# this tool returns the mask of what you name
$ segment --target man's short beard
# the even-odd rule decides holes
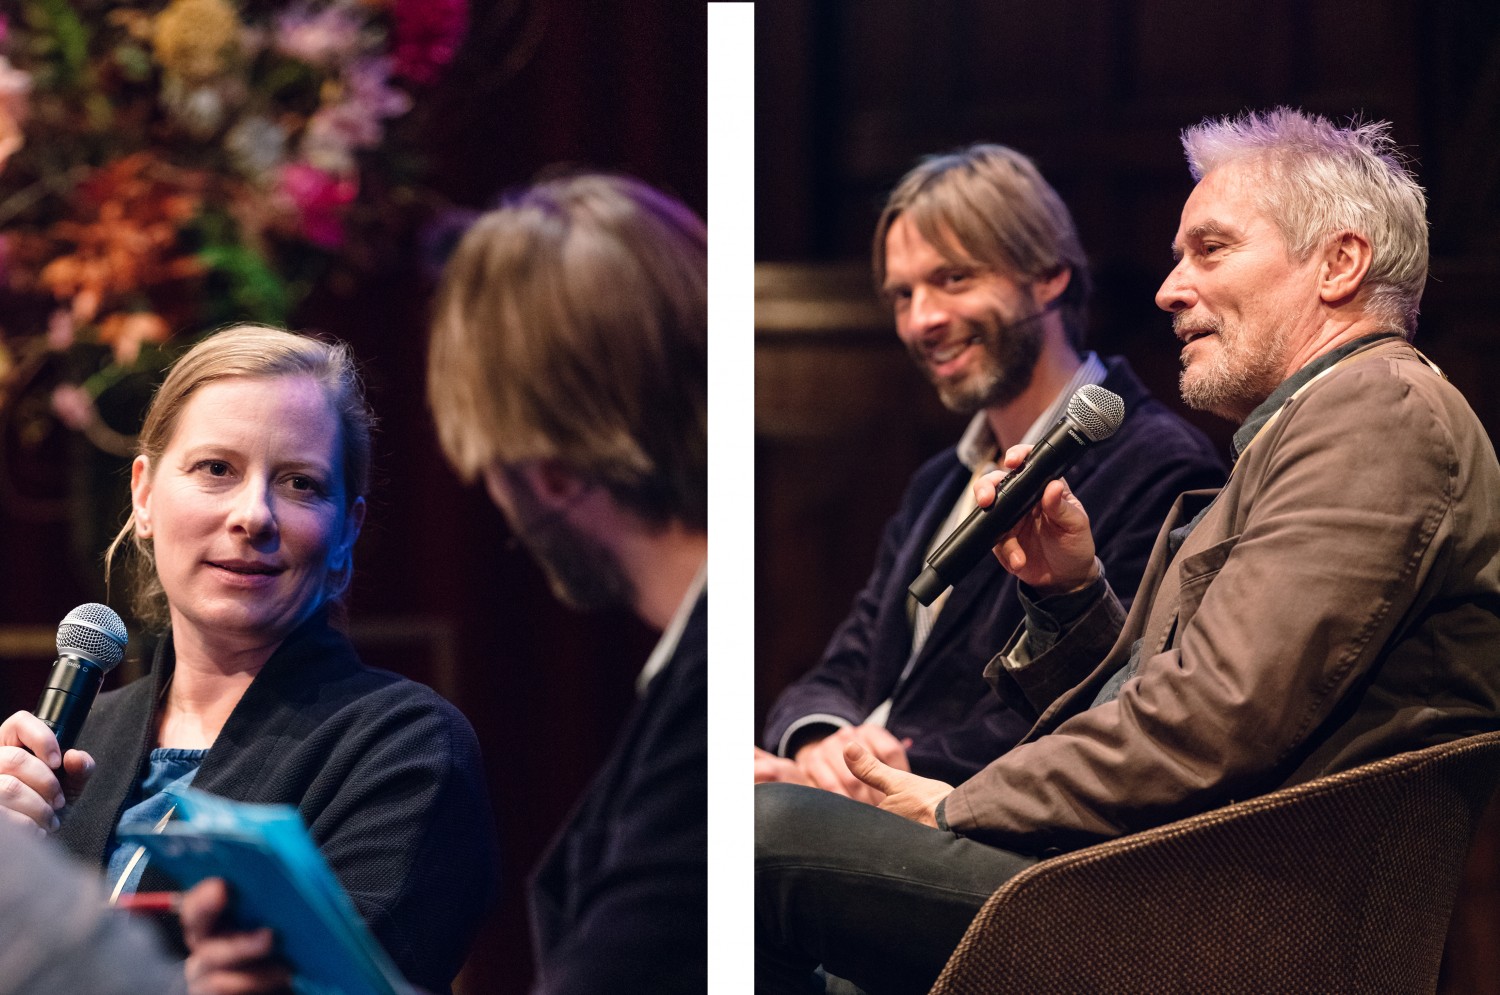
[[[1219,337],[1219,348],[1207,366],[1199,364],[1196,372],[1190,372],[1185,350],[1180,357],[1183,367],[1179,381],[1182,399],[1190,408],[1209,412],[1232,421],[1241,421],[1274,391],[1284,378],[1282,355],[1285,350],[1285,334],[1278,328],[1270,341],[1253,346],[1245,340],[1242,328],[1231,337],[1226,337],[1224,321],[1216,318],[1196,321],[1193,327],[1210,330]],[[1182,323],[1174,319],[1174,330]]]
[[[995,312],[978,321],[958,320],[960,327],[969,326],[978,337],[987,364],[961,383],[941,383],[918,350],[913,349],[913,355],[938,391],[941,402],[950,410],[963,415],[971,415],[988,408],[1008,404],[1029,387],[1042,351],[1045,333],[1039,320],[1049,309],[1040,309],[1008,325]]]
[[[512,524],[515,537],[527,550],[547,577],[551,591],[563,603],[578,611],[590,611],[619,605],[634,606],[637,592],[613,551],[573,527],[561,513],[544,511],[524,484],[511,490],[517,519]]]

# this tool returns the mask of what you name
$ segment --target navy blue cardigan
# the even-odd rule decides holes
[[[1031,726],[1036,716],[1013,711],[994,694],[982,677],[985,665],[1003,646],[1024,618],[1014,578],[988,555],[952,592],[909,677],[895,697],[886,727],[897,737],[914,740],[908,752],[913,772],[957,785],[1012,746]],[[856,725],[890,694],[909,656],[912,635],[907,606],[907,586],[919,574],[931,540],[972,475],[951,447],[924,464],[914,476],[897,514],[886,525],[873,573],[816,666],[782,693],[768,713],[762,744],[773,751],[797,719],[814,714],[834,714]],[[1222,485],[1224,466],[1209,440],[1149,394],[1121,357],[1110,357],[1103,386],[1122,396],[1128,417],[1112,438],[1091,447],[1065,477],[1087,512],[1111,586],[1127,601],[1137,586],[1161,524],[1179,492]]]
[[[537,961],[536,995],[634,995],[693,995],[707,991],[707,592],[696,603],[672,657],[650,683],[608,758],[538,869],[531,890]]]
[[[477,741],[464,715],[433,690],[392,673],[362,666],[350,642],[319,613],[300,626],[274,653],[233,710],[194,778],[193,787],[240,801],[293,804],[370,929],[408,980],[434,993],[447,992],[494,897],[497,872],[495,832]],[[174,665],[170,636],[159,645],[151,675],[99,697],[77,745],[92,754],[98,766],[85,790],[65,811],[59,837],[80,859],[103,866],[107,843],[155,743],[156,709]],[[168,882],[148,864],[140,890],[156,890]]]

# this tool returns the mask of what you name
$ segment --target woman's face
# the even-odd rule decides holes
[[[346,508],[339,420],[322,388],[309,376],[273,378],[231,378],[205,385],[189,398],[165,451],[154,466],[144,457],[137,457],[132,471],[132,495],[138,530],[153,541],[157,569],[177,632],[192,628],[204,640],[280,641],[331,595],[330,577],[345,569],[365,511],[362,497]]]

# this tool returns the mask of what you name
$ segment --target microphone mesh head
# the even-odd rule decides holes
[[[82,657],[99,664],[106,673],[122,662],[128,638],[126,629],[118,614],[103,604],[91,603],[78,606],[69,612],[60,625],[56,637],[56,644],[59,654],[70,654]]]
[[[1066,414],[1091,442],[1098,442],[1111,436],[1123,422],[1125,410],[1122,398],[1097,384],[1089,384],[1080,388],[1067,403]]]

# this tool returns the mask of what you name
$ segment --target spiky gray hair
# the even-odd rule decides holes
[[[1342,231],[1355,231],[1371,243],[1371,265],[1364,282],[1369,310],[1403,329],[1409,338],[1414,332],[1428,267],[1428,230],[1425,195],[1392,138],[1390,122],[1352,122],[1344,128],[1323,117],[1287,107],[1208,120],[1182,131],[1182,143],[1195,181],[1229,163],[1247,163],[1258,175],[1257,204],[1279,229],[1292,256],[1301,261],[1328,238]]]

